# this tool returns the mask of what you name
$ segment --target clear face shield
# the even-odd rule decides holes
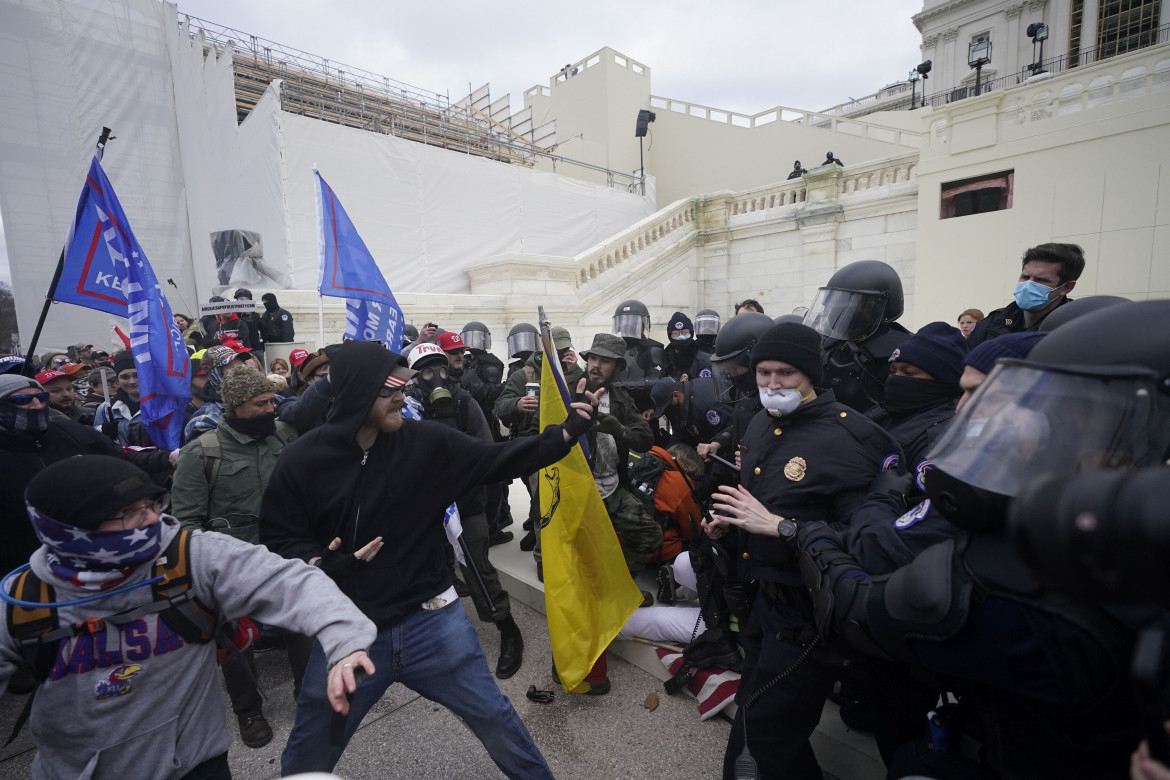
[[[650,324],[648,315],[630,314],[618,314],[614,316],[613,333],[624,338],[637,339],[643,339],[648,331]]]
[[[489,351],[491,348],[491,336],[489,332],[474,330],[469,330],[461,333],[461,338],[465,346],[470,349],[475,350]]]
[[[952,478],[973,487],[1004,496],[1015,496],[1023,487],[1048,474],[1070,475],[1087,471],[1129,469],[1158,463],[1165,457],[1170,425],[1170,399],[1158,391],[1154,373],[1139,367],[1054,367],[1019,361],[1002,361],[958,415],[929,455],[934,466]]]
[[[711,368],[717,399],[724,402],[732,403],[738,398],[755,392],[756,385],[754,373],[750,369],[750,354],[748,350],[742,350],[730,356],[711,360]]]
[[[709,341],[713,343],[715,337],[718,333],[721,325],[719,316],[709,315],[698,315],[694,322],[694,334],[696,338],[708,337]]]
[[[531,353],[537,351],[537,334],[534,332],[519,332],[509,335],[507,340],[509,353],[510,357],[516,357],[522,353]]]
[[[850,291],[825,288],[820,288],[816,298],[804,319],[804,324],[816,330],[825,337],[847,341],[861,341],[873,335],[879,329],[885,312],[887,296],[883,293]]]

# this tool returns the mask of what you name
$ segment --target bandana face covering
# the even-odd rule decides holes
[[[19,435],[34,436],[45,432],[49,424],[49,409],[47,405],[43,409],[35,410],[0,400],[0,429]],[[29,393],[37,389],[30,388]]]
[[[227,418],[227,424],[241,433],[258,439],[267,437],[275,434],[276,415],[273,411],[249,418],[243,418],[232,416]]]
[[[126,530],[110,531],[87,530],[57,521],[28,504],[29,516],[38,537],[48,549],[47,559],[54,574],[83,589],[98,591],[116,586],[138,565],[156,559],[161,551],[161,522]]]

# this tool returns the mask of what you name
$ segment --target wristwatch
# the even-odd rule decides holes
[[[797,526],[794,520],[787,518],[781,518],[777,525],[777,533],[782,540],[788,540],[793,539],[797,531]]]

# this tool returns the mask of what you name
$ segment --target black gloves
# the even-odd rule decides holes
[[[326,549],[315,565],[332,578],[336,579],[341,576],[347,575],[358,569],[367,562],[359,559],[352,553],[344,553],[336,550]]]
[[[111,416],[101,425],[101,432],[113,441],[117,441],[119,433],[119,418],[115,416]]]
[[[620,441],[625,431],[625,426],[614,416],[610,414],[604,413],[597,415],[598,423],[598,432],[607,434]]]
[[[577,409],[571,407],[565,421],[562,425],[563,430],[569,435],[571,441],[574,441],[589,431],[595,419],[595,413],[589,417],[582,417]]]

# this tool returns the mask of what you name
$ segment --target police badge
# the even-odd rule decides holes
[[[784,476],[791,481],[795,482],[799,482],[805,477],[807,464],[803,458],[799,457],[793,457],[784,467],[783,472]]]

